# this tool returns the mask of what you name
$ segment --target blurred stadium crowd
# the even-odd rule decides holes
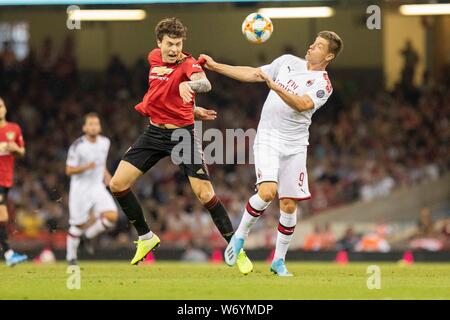
[[[147,90],[148,67],[145,57],[129,68],[117,57],[113,57],[104,73],[81,72],[78,68],[73,43],[69,37],[61,48],[56,48],[50,38],[20,62],[13,53],[6,45],[0,55],[0,94],[5,100],[8,110],[8,120],[21,124],[26,144],[27,156],[16,163],[15,187],[10,192],[10,206],[15,218],[11,226],[16,241],[44,239],[56,247],[64,247],[64,233],[68,226],[68,179],[64,173],[67,151],[72,141],[81,135],[82,115],[95,110],[102,118],[103,132],[112,142],[109,158],[109,169],[113,172],[122,155],[148,124],[133,108]],[[333,97],[313,118],[308,156],[310,187],[313,198],[302,205],[303,217],[358,200],[369,200],[385,196],[398,187],[413,185],[438,178],[450,168],[449,140],[450,136],[450,69],[446,70],[438,81],[427,75],[422,87],[415,87],[405,78],[393,92],[379,91],[373,96],[357,90],[351,95],[346,94],[346,83],[333,82],[335,90]],[[162,161],[138,182],[136,189],[153,231],[161,235],[165,246],[183,247],[195,241],[195,246],[214,247],[224,245],[209,216],[194,197],[185,177],[168,159]],[[228,128],[256,128],[261,108],[268,91],[264,84],[245,84],[208,72],[213,88],[212,92],[198,97],[197,105],[216,109],[219,115],[216,121],[203,124],[203,128],[215,127],[221,130]],[[214,187],[230,214],[233,224],[237,227],[246,201],[254,192],[254,170],[252,165],[210,165],[210,171]],[[333,235],[332,226],[319,226],[305,238],[305,250],[356,249],[364,235],[357,235],[350,226],[341,239]],[[417,231],[417,238],[421,233],[447,244],[450,240],[450,221],[442,222],[437,226],[422,212]],[[134,236],[125,218],[122,214],[115,231],[100,238],[101,245],[129,245]],[[255,228],[273,233],[278,213],[277,205],[273,204]]]

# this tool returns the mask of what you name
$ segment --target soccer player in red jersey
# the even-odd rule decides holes
[[[7,266],[12,266],[27,260],[27,256],[15,252],[9,247],[7,229],[8,216],[7,205],[7,197],[9,189],[13,186],[13,177],[15,156],[24,156],[25,152],[24,142],[21,130],[17,124],[6,121],[6,116],[7,110],[3,99],[0,97],[0,245],[4,253]]]
[[[195,136],[194,123],[194,116],[201,120],[214,120],[217,114],[211,110],[195,107],[195,94],[211,90],[211,85],[199,63],[188,53],[182,51],[183,41],[186,37],[186,29],[177,18],[167,18],[159,22],[155,29],[158,47],[150,52],[148,56],[148,61],[150,65],[149,78],[149,88],[142,101],[134,108],[149,119],[149,125],[145,131],[124,155],[110,183],[110,188],[124,212],[137,231],[139,238],[137,242],[137,251],[130,264],[136,264],[146,257],[148,253],[159,245],[160,241],[156,234],[151,232],[145,220],[140,204],[130,189],[137,179],[150,169],[161,159],[167,156],[171,156],[172,161],[178,164],[188,178],[194,193],[199,200],[210,213],[215,224],[224,238],[229,242],[234,232],[228,214],[220,201],[215,194],[209,176],[208,171],[203,159],[202,146]],[[238,267],[242,273],[249,273],[253,267],[243,251],[239,254]],[[187,151],[180,156],[172,152],[180,147]],[[179,137],[184,135],[188,137],[180,142]]]

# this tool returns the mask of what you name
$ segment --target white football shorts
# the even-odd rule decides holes
[[[267,144],[259,143],[255,143],[254,148],[255,170],[257,178],[257,185],[263,182],[274,182],[278,183],[278,195],[279,199],[287,198],[297,200],[306,200],[311,198],[308,185],[308,178],[306,166],[307,156],[307,145],[296,153],[292,154],[286,150],[287,155],[281,151],[274,148]]]
[[[69,197],[69,211],[70,217],[69,221],[70,225],[81,225],[89,221],[89,214],[92,212],[97,218],[102,213],[109,211],[118,211],[117,206],[108,190],[104,186],[100,186],[87,190],[70,190]]]

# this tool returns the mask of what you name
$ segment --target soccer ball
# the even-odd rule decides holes
[[[255,44],[259,44],[263,43],[269,39],[273,31],[273,24],[269,18],[259,13],[252,13],[247,16],[243,22],[242,27],[242,32],[248,41]]]
[[[44,249],[41,253],[35,260],[36,263],[49,264],[55,263],[56,261],[56,259],[53,253],[50,249]]]

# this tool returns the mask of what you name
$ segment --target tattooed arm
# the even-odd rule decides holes
[[[198,93],[202,93],[207,92],[211,90],[211,84],[207,78],[205,72],[197,72],[192,74],[189,81],[182,82],[179,87],[179,91],[184,103],[188,103],[192,101],[193,95],[194,92]]]
[[[187,83],[194,92],[199,93],[207,92],[211,90],[211,84],[207,78],[205,73],[203,72],[196,72],[191,75],[190,80],[192,80],[187,82]]]

